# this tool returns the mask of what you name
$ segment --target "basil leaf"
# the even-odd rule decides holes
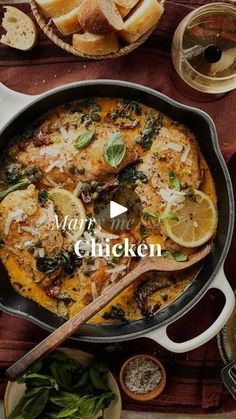
[[[187,260],[188,258],[189,257],[185,254],[181,252],[175,251],[171,253],[173,254],[172,255],[175,260],[179,262],[183,262]]]
[[[170,185],[172,189],[174,189],[178,191],[180,191],[181,187],[180,189],[180,182],[174,171],[169,171],[169,185]]]
[[[59,392],[59,393],[50,397],[50,401],[58,406],[65,408],[70,408],[76,406],[79,404],[80,398],[78,395],[70,393],[64,392]]]
[[[24,383],[25,382],[26,383],[28,387],[45,387],[58,389],[58,385],[56,380],[52,377],[45,375],[38,374],[34,373],[31,374],[26,374]]]
[[[29,403],[26,403],[22,410],[22,414],[28,419],[35,419],[40,416],[46,406],[49,399],[49,389],[45,389],[47,390],[42,390],[41,394],[37,395],[35,399],[34,397]]]
[[[100,373],[99,372],[99,371],[92,367],[90,367],[89,370],[89,375],[90,381],[92,386],[96,389],[107,391],[108,389],[108,387],[104,379]]]
[[[29,180],[25,179],[26,180],[22,180],[6,189],[0,192],[0,202],[10,193],[15,191],[18,190],[26,188],[27,186],[31,184],[31,182]]]
[[[103,155],[106,162],[112,167],[116,168],[122,161],[125,155],[126,151],[126,147],[124,143],[120,134],[121,133],[114,133],[110,135],[108,142],[105,147]]]
[[[27,398],[27,399],[32,397],[33,396],[34,396],[42,391],[45,387],[34,387],[30,389],[27,389],[25,393],[25,398]]]
[[[26,402],[26,401],[25,397],[23,397],[16,406],[13,411],[8,418],[9,419],[24,419],[24,417],[21,412],[22,412],[22,408],[23,408]]]
[[[162,249],[161,252],[161,256],[164,257],[169,256],[171,252],[170,251],[166,249]]]
[[[74,407],[76,408],[68,408],[63,410],[58,413],[57,414],[57,418],[65,418],[74,417],[73,415],[78,412],[78,407]]]
[[[179,219],[176,215],[171,212],[170,212],[166,215],[164,215],[160,217],[160,220],[174,220],[179,221]]]
[[[159,220],[159,216],[157,214],[153,212],[148,210],[144,210],[143,212],[143,216],[151,218],[158,220]]]
[[[95,133],[95,128],[88,130],[84,133],[82,134],[77,138],[75,143],[74,146],[77,149],[79,149],[86,146],[93,138]]]

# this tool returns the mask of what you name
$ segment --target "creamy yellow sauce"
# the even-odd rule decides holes
[[[60,308],[57,300],[50,297],[45,293],[45,289],[42,288],[30,278],[28,272],[24,271],[13,255],[3,247],[0,251],[0,255],[7,270],[12,284],[16,291],[22,295],[33,300],[46,309],[60,315],[64,315],[63,309]],[[88,286],[88,296],[87,305],[91,300],[91,289],[89,281],[86,282],[86,278],[82,277],[78,270],[74,274],[65,276],[63,283],[61,285],[60,293],[68,295],[73,299],[73,303],[68,306],[66,314],[71,317],[77,313],[86,305],[84,287]],[[123,292],[90,321],[94,323],[108,323],[114,320],[105,320],[103,316],[113,305],[117,306],[123,310],[128,321],[136,320],[142,317],[142,315],[135,299],[135,294],[143,278],[137,279],[136,283]],[[157,306],[161,309],[182,294],[192,282],[197,272],[193,270],[189,273],[175,275],[175,282],[167,288],[163,288],[152,295],[149,299],[149,304],[153,306]],[[209,169],[202,155],[199,152],[203,174],[202,181],[200,189],[204,192],[209,195],[213,202],[216,203],[216,194],[213,179]],[[117,99],[104,98],[95,100],[101,107],[100,115],[102,122],[106,117],[107,113],[117,106]],[[136,116],[140,121],[140,125],[131,130],[127,130],[126,134],[130,139],[135,137],[140,133],[140,128],[144,123],[144,115],[146,111],[155,116],[157,111],[141,105],[143,112],[141,116]],[[146,243],[158,243],[165,249],[165,241],[162,235],[151,231],[146,239]],[[60,112],[64,112],[62,117],[65,119],[65,109],[61,107],[47,115],[47,119],[54,123],[60,116]],[[104,270],[101,268],[96,274],[96,280],[97,284],[102,284],[104,280]],[[54,144],[58,144],[62,141],[60,133],[54,133],[52,136]],[[162,123],[167,128],[171,126],[172,122],[169,118],[163,116]],[[64,188],[70,191],[74,190],[74,182],[62,184]],[[132,233],[136,239],[139,235],[139,225]],[[182,248],[181,251],[187,254],[191,253],[195,250]],[[16,155],[19,150],[12,145],[12,156]],[[87,213],[90,213],[92,209],[92,204],[87,204],[86,209]],[[139,157],[145,154],[145,150],[139,149]],[[71,179],[74,181],[76,177],[71,175]],[[83,288],[83,300],[81,297],[81,291]],[[39,182],[37,188],[42,188]],[[43,165],[39,168],[43,171]]]

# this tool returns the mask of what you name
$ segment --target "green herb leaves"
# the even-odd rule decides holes
[[[179,251],[175,251],[171,250],[163,249],[161,252],[162,257],[165,257],[170,255],[178,262],[184,262],[184,261],[188,260],[188,256],[185,254]]]
[[[119,165],[122,161],[125,155],[126,151],[126,147],[124,143],[120,134],[120,133],[117,132],[110,135],[108,142],[105,147],[103,155],[106,162],[106,163],[115,168],[119,166]]]
[[[153,212],[148,210],[144,210],[143,212],[143,216],[146,217],[151,218],[157,220],[159,220],[159,218],[158,214],[157,214]]]
[[[169,184],[171,188],[177,190],[175,191],[180,191],[181,187],[180,186],[180,182],[174,171],[169,171]]]
[[[23,189],[30,185],[31,182],[29,180],[25,179],[26,180],[22,180],[8,188],[7,189],[0,192],[0,203],[8,194],[17,190]]]
[[[77,138],[75,143],[74,146],[77,150],[84,147],[93,139],[95,132],[95,128],[93,128],[86,131],[86,132],[82,134]]]
[[[171,253],[173,254],[172,255],[175,260],[179,262],[183,262],[187,260],[188,258],[189,257],[185,254],[179,251],[175,251]]]
[[[107,380],[108,366],[104,360],[99,358],[95,358],[90,365],[86,368],[77,363],[65,353],[61,351],[56,351],[37,363],[24,375],[17,382],[26,384],[26,390],[25,395],[20,401],[8,419],[56,419],[60,418],[75,419],[87,419],[91,417],[96,416],[100,411],[103,416],[104,409],[107,408],[112,400],[116,400],[116,395],[108,389]]]

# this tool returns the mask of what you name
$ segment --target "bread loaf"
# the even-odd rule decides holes
[[[140,0],[115,0],[116,5],[120,13],[123,18],[129,14],[129,13],[135,6],[138,2]]]
[[[73,47],[79,52],[84,54],[95,55],[99,56],[100,55],[105,55],[119,51],[120,47],[118,39],[115,33],[113,33],[106,35],[97,35],[89,33],[82,34],[73,34]]]
[[[66,14],[81,4],[81,0],[35,0],[40,7],[45,16],[52,18],[61,16],[62,15]]]
[[[113,0],[84,0],[79,11],[79,15],[78,18],[81,25],[85,31],[95,34],[106,34],[113,31],[119,31],[123,29],[124,23],[118,10]]]
[[[82,29],[80,24],[78,20],[78,15],[80,6],[79,6],[68,13],[53,19],[54,24],[56,25],[58,29],[64,36],[80,32]]]
[[[163,13],[164,9],[162,5],[156,0],[141,0],[134,9],[128,17],[124,24],[124,28],[120,33],[122,37],[126,42],[131,43],[135,42],[137,40],[148,31],[157,24],[159,20]]]
[[[14,7],[10,6],[6,6],[5,9],[6,10],[2,22],[2,26],[7,32],[2,36],[0,40],[2,44],[15,48],[20,50],[27,51],[33,48],[37,41],[37,30],[35,25],[31,18],[24,13],[20,10]]]

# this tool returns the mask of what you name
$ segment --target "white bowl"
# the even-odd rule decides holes
[[[20,400],[24,395],[26,387],[25,384],[19,384],[15,382],[8,382],[4,398],[4,405],[5,415],[6,419],[7,419],[14,409]],[[109,371],[108,376],[108,385],[111,390],[117,395],[117,401],[112,401],[108,408],[105,409],[104,416],[105,419],[120,419],[121,417],[122,406],[121,403],[121,397],[118,385],[113,375]],[[81,365],[85,366],[89,365],[93,357],[89,354],[85,352],[79,350],[66,348],[59,348],[64,352],[76,361],[78,361]],[[95,419],[101,415],[101,412],[95,417],[90,419]]]

